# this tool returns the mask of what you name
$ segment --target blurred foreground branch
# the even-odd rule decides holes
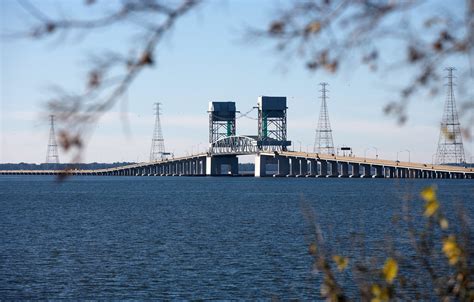
[[[90,58],[91,67],[88,73],[84,90],[78,93],[68,92],[61,88],[55,88],[55,97],[48,102],[49,111],[56,116],[62,127],[59,132],[59,143],[65,151],[76,150],[76,162],[80,159],[81,150],[84,145],[84,137],[95,124],[101,115],[112,107],[125,93],[136,78],[144,69],[155,65],[156,57],[156,48],[167,32],[173,27],[180,17],[187,13],[199,4],[199,0],[166,1],[158,0],[122,0],[115,10],[95,19],[51,18],[30,2],[24,0],[19,2],[35,19],[37,24],[28,31],[20,34],[20,36],[40,39],[56,35],[66,34],[72,31],[81,31],[87,34],[99,28],[110,27],[130,21],[138,30],[138,42],[130,45],[129,55],[111,50]],[[89,0],[84,4],[89,5],[95,4],[94,0]]]
[[[312,71],[324,70],[333,74],[341,69],[343,65],[359,64],[367,66],[372,72],[381,69],[388,75],[395,69],[408,75],[402,79],[407,81],[400,90],[400,96],[385,106],[385,113],[395,116],[401,124],[407,120],[406,108],[409,102],[417,93],[425,91],[431,98],[440,92],[440,73],[453,60],[457,60],[461,90],[465,92],[466,104],[462,106],[461,114],[466,114],[468,110],[472,110],[474,92],[471,85],[474,74],[474,0],[442,1],[384,1],[362,0],[303,0],[293,2],[287,7],[279,8],[266,29],[250,29],[249,34],[253,39],[273,42],[277,51],[288,57],[297,55],[304,61],[306,68]]]

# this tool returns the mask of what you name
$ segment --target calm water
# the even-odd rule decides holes
[[[469,180],[444,180],[316,179],[143,177],[76,177],[60,183],[46,176],[0,176],[0,299],[58,299],[197,299],[270,298],[274,296],[286,298],[318,299],[320,276],[311,271],[311,258],[307,252],[309,229],[302,213],[303,204],[309,204],[314,210],[325,239],[333,250],[347,254],[357,253],[349,239],[356,233],[363,237],[366,253],[384,253],[387,247],[387,238],[396,238],[402,231],[390,220],[401,211],[404,196],[410,193],[416,194],[407,202],[416,212],[422,209],[416,192],[428,184],[437,183],[445,211],[456,209],[461,205],[470,218],[474,217],[473,182]],[[400,239],[399,246],[406,244]]]

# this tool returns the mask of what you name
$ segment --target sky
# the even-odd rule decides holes
[[[246,27],[266,28],[277,4],[286,1],[253,0],[211,1],[182,18],[158,47],[156,65],[139,75],[126,95],[127,103],[119,103],[102,117],[95,128],[82,157],[83,162],[148,161],[154,125],[153,103],[161,101],[163,112],[161,118],[166,149],[178,156],[204,150],[208,139],[208,122],[207,109],[209,101],[235,101],[239,111],[246,112],[255,106],[259,95],[288,96],[288,136],[295,150],[312,151],[320,105],[318,82],[329,82],[329,96],[328,107],[335,146],[351,146],[356,156],[375,157],[376,149],[380,158],[404,160],[431,162],[437,147],[444,100],[444,92],[435,98],[419,97],[408,106],[409,119],[404,126],[399,126],[394,119],[383,114],[383,107],[398,95],[395,87],[401,87],[407,78],[400,69],[384,74],[371,72],[365,67],[354,64],[344,67],[336,74],[308,71],[299,58],[287,59],[278,54],[268,42],[253,43],[245,38]],[[83,87],[87,68],[86,55],[108,49],[126,49],[134,41],[129,37],[130,29],[126,27],[118,27],[87,35],[69,34],[64,41],[56,38],[46,40],[8,39],[2,34],[0,48],[0,162],[45,162],[49,129],[45,113],[45,102],[51,95],[50,86],[59,85],[73,90]],[[13,0],[0,1],[1,32],[5,33],[33,24],[33,19]],[[46,12],[78,17],[94,17],[94,8],[83,8],[83,1],[46,1],[31,1]],[[240,117],[237,121],[237,133],[254,135],[257,131],[257,121]],[[473,152],[473,143],[465,141],[466,158],[469,162]],[[71,155],[60,150],[60,162],[69,162]]]

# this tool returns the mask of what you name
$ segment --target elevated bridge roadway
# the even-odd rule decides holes
[[[456,166],[444,165],[438,165],[367,158],[287,151],[256,151],[253,153],[247,152],[243,154],[253,154],[255,158],[255,168],[254,177],[261,177],[269,176],[278,177],[312,177],[393,178],[435,178],[458,179],[474,179],[474,169]],[[203,153],[153,162],[146,162],[112,168],[91,170],[68,169],[64,170],[6,170],[0,171],[0,175],[82,175],[89,176],[93,175],[104,176],[203,176],[238,175],[238,157],[242,152],[235,154],[227,150],[224,154]],[[270,167],[276,167],[276,171],[270,171]]]

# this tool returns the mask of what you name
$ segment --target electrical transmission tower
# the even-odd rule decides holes
[[[161,113],[160,111],[160,107],[161,103],[157,102],[159,103],[155,103],[155,124],[150,154],[150,160],[151,162],[156,161],[163,160],[168,153],[165,152],[164,140],[161,126],[160,117]]]
[[[453,87],[454,85],[453,80],[454,76],[453,75],[454,67],[447,67],[448,75],[447,78],[448,79],[446,100],[441,124],[441,128],[436,156],[436,164],[460,164],[465,162],[465,157],[459,120],[456,107]]]
[[[59,164],[58,148],[56,140],[55,132],[54,127],[54,115],[50,115],[50,129],[48,145],[47,150],[46,163],[55,164]]]
[[[319,119],[316,131],[314,147],[313,151],[316,153],[327,154],[335,154],[334,144],[333,143],[332,132],[330,124],[329,117],[327,109],[327,104],[326,102],[328,97],[327,95],[328,91],[325,87],[329,84],[322,82],[324,83],[320,83],[322,89],[320,90],[321,94],[321,106]]]

